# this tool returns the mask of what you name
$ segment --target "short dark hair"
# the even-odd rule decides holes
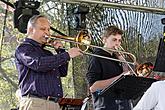
[[[109,37],[110,35],[114,35],[118,34],[122,35],[123,33],[123,31],[116,26],[110,26],[106,28],[102,36],[103,37]]]

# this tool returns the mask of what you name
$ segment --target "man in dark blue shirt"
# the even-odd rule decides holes
[[[49,51],[45,49],[44,50],[44,46],[47,42],[47,38],[45,37],[50,35],[49,29],[50,31],[50,23],[46,17],[41,15],[35,15],[29,20],[27,28],[27,36],[23,42],[17,48],[15,54],[16,61],[16,65],[19,75],[19,87],[21,91],[21,95],[22,97],[20,103],[20,110],[59,110],[58,100],[63,96],[63,92],[60,77],[63,77],[67,75],[68,66],[68,62],[70,59],[80,55],[82,55],[81,50],[77,48],[72,48],[67,51],[69,52],[65,52],[65,50],[61,49],[62,45],[62,44],[59,40],[55,40],[51,45],[54,46],[55,50],[56,50],[57,54],[53,54]]]

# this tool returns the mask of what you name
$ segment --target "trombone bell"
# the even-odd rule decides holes
[[[89,47],[89,46],[91,43],[91,37],[88,31],[87,30],[84,30],[80,31],[76,38],[76,42],[80,42],[78,43],[80,44],[77,43],[77,47],[81,49],[83,51],[87,51]]]
[[[59,40],[57,39],[66,41],[76,43],[77,47],[81,49],[83,52],[88,50],[89,46],[91,43],[91,37],[88,31],[86,30],[81,30],[76,37],[64,36],[54,36],[56,35],[47,36],[47,44],[50,45],[52,44],[50,43],[55,41],[53,40]]]

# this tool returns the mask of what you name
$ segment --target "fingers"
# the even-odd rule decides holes
[[[60,40],[55,40],[52,45],[54,45],[52,46],[56,49],[63,47],[63,45]]]
[[[123,72],[122,75],[131,75],[131,72],[129,71],[125,71],[127,72]]]
[[[82,53],[81,49],[77,48],[72,48],[68,50],[69,55],[72,59],[73,58],[84,54]]]
[[[130,75],[132,73],[129,71],[124,74],[125,75]]]

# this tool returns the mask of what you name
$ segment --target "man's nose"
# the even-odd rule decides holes
[[[115,46],[117,47],[121,44],[118,43],[116,43]]]
[[[120,46],[121,42],[119,41],[117,41],[116,44],[116,46]]]

